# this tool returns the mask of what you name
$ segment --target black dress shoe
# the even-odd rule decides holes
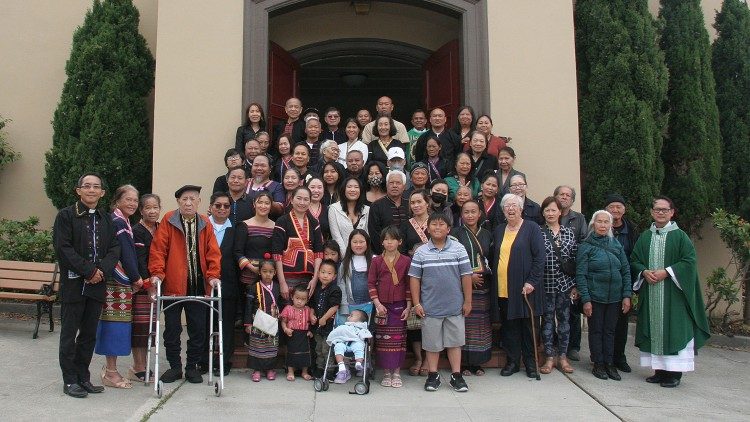
[[[198,370],[201,375],[209,373],[208,372],[208,363],[200,363],[196,365],[196,366]],[[218,365],[214,365],[215,367]]]
[[[85,390],[89,393],[101,393],[105,390],[104,386],[97,386],[93,385],[90,381],[85,381],[87,382],[79,382],[79,385]]]
[[[629,373],[633,370],[632,369],[629,364],[625,361],[621,361],[615,364],[615,365],[618,370],[623,372],[625,373]]]
[[[569,360],[574,361],[580,361],[580,357],[579,352],[578,350],[571,349],[567,351],[567,356]]]
[[[656,384],[660,383],[664,380],[664,376],[663,371],[659,370],[656,370],[654,375],[650,376],[651,377],[646,378],[646,382],[649,383]]]
[[[513,375],[515,373],[519,372],[520,369],[517,363],[510,362],[501,370],[500,374],[505,377]]]
[[[526,369],[526,374],[528,378],[536,379],[539,376],[536,370],[532,367],[533,368]]]
[[[186,368],[185,374],[185,378],[186,378],[188,382],[196,384],[204,382],[199,368],[197,366],[195,367],[190,367]]]
[[[617,370],[617,366],[610,364],[609,364],[605,366],[605,371],[609,378],[613,380],[620,381],[621,377]]]
[[[680,380],[675,378],[665,378],[660,382],[660,386],[666,388],[672,388],[676,387],[680,384]]]
[[[228,362],[224,364],[224,374],[222,375],[227,376],[230,372],[232,366],[231,362]],[[220,374],[220,368],[217,362],[213,367],[213,375],[215,376],[219,376]]]
[[[595,377],[603,380],[607,380],[609,378],[604,364],[599,364],[595,363],[593,368],[592,373]]]
[[[74,384],[65,384],[63,388],[64,393],[72,397],[79,398],[83,398],[87,397],[88,393],[85,389],[75,382]]]
[[[183,378],[183,373],[181,369],[177,368],[171,368],[166,371],[161,375],[160,380],[165,383],[171,383]]]

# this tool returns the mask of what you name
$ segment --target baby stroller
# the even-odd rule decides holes
[[[372,374],[371,358],[373,338],[365,339],[365,350],[363,364],[362,378],[355,383],[353,391],[349,391],[349,394],[365,395],[369,393],[370,383],[370,378]],[[332,361],[335,354],[333,345],[331,346],[326,357],[326,362],[324,367],[322,376],[314,380],[313,386],[316,392],[328,391],[331,382],[328,378],[330,371],[337,367],[337,365],[331,366]],[[359,310],[365,312],[368,317],[368,327],[372,327],[372,322],[374,307],[373,303],[369,303],[358,305],[349,305],[349,311]],[[344,323],[346,318],[337,313],[334,324],[334,327]],[[350,353],[346,353],[345,359],[354,357]],[[347,364],[348,367],[352,366]]]
[[[157,282],[155,300],[156,312],[153,311],[154,303],[151,304],[151,308],[149,326],[152,330],[149,334],[147,348],[147,374],[151,373],[151,347],[154,343],[154,366],[153,373],[158,376],[160,344],[159,338],[160,328],[160,316],[162,312],[178,303],[185,302],[194,302],[201,303],[210,309],[209,316],[209,331],[208,335],[210,352],[214,350],[214,341],[218,341],[219,357],[219,382],[213,383],[213,358],[209,358],[208,385],[214,384],[214,393],[218,398],[224,388],[224,358],[222,329],[223,325],[222,315],[221,288],[220,284],[213,288],[208,296],[161,296],[161,284]],[[160,399],[164,392],[163,381],[155,380],[154,391]],[[218,324],[217,331],[214,324],[215,312]],[[144,384],[148,385],[150,377],[147,376]]]

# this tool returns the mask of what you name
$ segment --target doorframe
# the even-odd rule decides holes
[[[461,33],[459,38],[460,46],[461,68],[462,104],[468,104],[484,113],[490,114],[489,78],[488,27],[486,0],[424,0],[420,3],[440,6],[460,14]],[[241,118],[244,118],[244,106],[254,101],[264,104],[268,103],[268,71],[269,15],[282,8],[302,2],[304,0],[244,0],[243,37],[243,57],[242,104],[239,111]]]

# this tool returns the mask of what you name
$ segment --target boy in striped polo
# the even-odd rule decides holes
[[[466,249],[456,240],[448,236],[451,226],[446,216],[442,213],[433,213],[428,220],[428,230],[431,237],[429,241],[421,246],[415,251],[409,271],[411,291],[415,312],[422,319],[422,346],[426,353],[429,373],[425,385],[426,391],[436,391],[441,383],[437,369],[440,351],[446,349],[452,372],[450,383],[454,390],[460,392],[468,392],[468,387],[460,372],[461,348],[465,342],[464,317],[471,312],[472,285],[471,280],[472,269]]]

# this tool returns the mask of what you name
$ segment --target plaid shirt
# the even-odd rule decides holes
[[[546,253],[544,271],[544,288],[546,293],[553,293],[557,291],[566,292],[575,286],[575,278],[564,274],[560,268],[560,263],[554,251],[553,242],[559,242],[560,248],[560,253],[562,258],[575,259],[577,251],[577,245],[575,233],[570,227],[561,226],[557,236],[551,236],[551,231],[547,230],[546,225],[542,227],[542,233],[545,243],[545,249]]]

